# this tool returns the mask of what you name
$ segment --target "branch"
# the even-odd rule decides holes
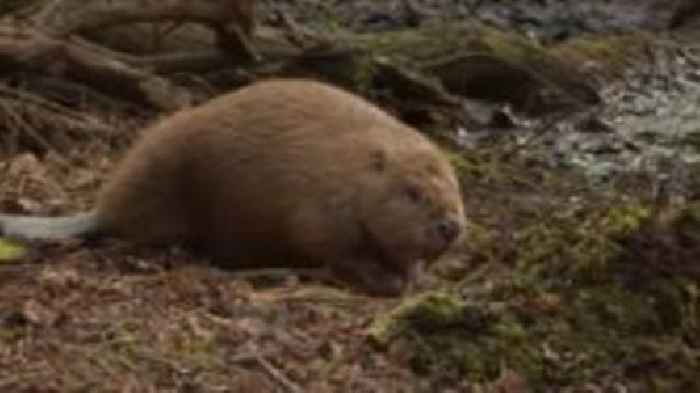
[[[136,100],[163,110],[173,110],[189,105],[192,101],[190,94],[185,90],[173,85],[165,79],[131,66],[123,62],[88,49],[77,44],[53,39],[35,31],[22,30],[9,34],[0,33],[0,69],[7,71],[31,71],[56,77],[62,77],[83,83],[101,91],[130,100]]]
[[[176,0],[64,0],[60,5],[50,4],[51,9],[39,14],[34,20],[59,35],[67,35],[97,29],[102,29],[128,23],[173,21],[223,25],[236,21],[243,26],[246,33],[251,33],[254,23],[251,17],[254,10],[253,1],[245,0],[220,0],[216,1]]]
[[[104,29],[116,26],[141,22],[164,22],[173,21],[179,23],[193,22],[205,25],[216,32],[219,47],[229,52],[246,55],[249,59],[258,60],[260,57],[251,41],[252,34],[255,27],[255,0],[92,0],[87,2],[83,0],[65,0],[58,5],[52,3],[34,19],[36,25],[48,29],[51,35],[64,36],[99,29]]]

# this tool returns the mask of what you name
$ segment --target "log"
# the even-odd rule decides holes
[[[72,42],[52,38],[40,32],[28,29],[17,30],[9,33],[6,28],[0,35],[0,69],[6,72],[34,72],[55,77],[64,78],[82,83],[110,95],[133,101],[140,102],[159,109],[170,111],[190,105],[193,100],[189,92],[174,85],[166,79],[142,69],[136,68],[116,59],[104,56],[97,52]]]
[[[252,36],[255,26],[255,0],[84,0],[64,0],[57,2],[51,2],[33,18],[35,25],[47,29],[52,36],[65,37],[74,34],[142,22],[154,23],[159,22],[175,22],[179,24],[193,22],[207,26],[215,31],[219,48],[239,55],[243,54],[250,59],[258,60],[259,56],[252,42]]]

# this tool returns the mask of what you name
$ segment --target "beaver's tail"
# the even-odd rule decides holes
[[[93,211],[64,217],[43,217],[12,215],[4,215],[0,214],[0,235],[12,238],[25,239],[60,239],[78,237],[91,237],[98,234],[98,223],[96,211]]]

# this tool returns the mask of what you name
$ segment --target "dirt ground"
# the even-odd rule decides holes
[[[240,279],[175,246],[170,249],[145,249],[114,240],[96,242],[74,241],[32,244],[31,255],[20,263],[0,264],[0,392],[448,392],[495,392],[512,393],[532,391],[523,375],[504,361],[498,372],[488,371],[489,378],[459,369],[421,369],[411,348],[400,344],[379,346],[368,337],[377,318],[394,310],[404,300],[375,298],[295,276]],[[414,26],[428,20],[447,20],[474,14],[499,26],[535,32],[543,41],[564,39],[583,32],[609,32],[638,28],[656,28],[671,19],[671,11],[659,11],[658,2],[646,2],[646,8],[633,1],[607,2],[527,1],[507,6],[498,1],[473,2],[444,0],[398,1],[270,1],[263,2],[262,23],[275,24],[272,8],[288,12],[311,29],[319,16],[336,18],[339,25],[358,31],[373,31]],[[46,152],[47,142],[35,134],[14,135],[5,129],[0,131],[6,156],[0,157],[0,211],[37,214],[60,214],[89,208],[106,177],[138,133],[139,128],[158,117],[153,112],[97,108],[86,102],[81,109],[113,131],[89,137],[77,133],[56,151]],[[465,181],[478,176],[479,186],[464,183],[467,208],[475,221],[492,232],[534,217],[545,217],[560,205],[582,195],[587,185],[568,175],[543,197],[540,186],[550,180],[540,172],[529,174],[527,179],[514,180],[498,167],[461,168]],[[635,364],[636,369],[600,369],[575,381],[555,380],[550,388],[535,391],[600,392],[655,391],[637,383],[646,369],[654,369],[654,364]],[[476,278],[471,274],[486,254],[467,245],[445,259],[439,269],[477,279],[484,288],[497,285],[514,265],[486,268],[492,278]],[[3,106],[0,112],[27,130],[51,131],[53,124],[25,124],[23,108]],[[504,244],[489,251],[511,264],[515,234],[500,231]],[[456,283],[435,272],[425,285],[436,289]],[[699,362],[697,336],[689,336],[692,360]],[[521,209],[516,213],[503,213],[503,206]],[[571,358],[561,357],[561,363],[578,364]],[[523,168],[538,165],[524,159]],[[538,347],[551,355],[546,342]],[[507,302],[491,300],[493,306]]]

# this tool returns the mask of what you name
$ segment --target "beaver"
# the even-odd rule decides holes
[[[429,261],[441,255],[464,232],[465,220],[457,174],[442,151],[427,137],[358,95],[319,81],[281,78],[256,82],[192,108],[181,110],[145,129],[140,140],[128,152],[100,193],[95,210],[67,217],[0,216],[0,229],[5,236],[25,238],[51,238],[110,236],[147,244],[188,244],[215,260],[237,267],[305,263],[327,267],[342,280],[379,296],[399,296],[412,278],[418,260]]]

